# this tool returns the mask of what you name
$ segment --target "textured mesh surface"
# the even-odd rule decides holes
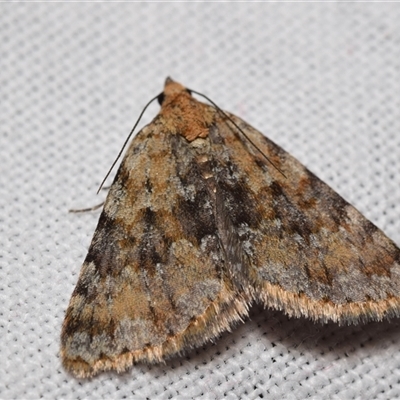
[[[64,372],[58,356],[61,322],[100,213],[69,214],[67,209],[87,207],[101,202],[94,194],[145,102],[161,91],[166,75],[208,95],[223,108],[237,114],[293,154],[400,244],[400,8],[399,4],[340,3],[330,4],[196,3],[158,4],[108,3],[20,4],[2,3],[0,7],[0,221],[0,399],[30,398],[173,398],[236,399],[255,398],[384,399],[400,397],[400,321],[395,321],[340,328],[334,324],[323,326],[304,319],[288,319],[284,314],[255,307],[250,320],[216,342],[160,366],[139,365],[124,374],[105,373],[91,380],[79,381]],[[144,123],[152,118],[159,108],[154,104],[146,115]]]

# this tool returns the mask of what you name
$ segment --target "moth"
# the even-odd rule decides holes
[[[295,317],[304,316],[316,321],[350,324],[400,316],[400,250],[385,234],[293,157],[238,117],[195,99],[190,90],[168,78],[162,94],[158,96],[161,108],[154,120],[140,131],[131,142],[109,192],[63,323],[61,338],[61,355],[64,367],[78,377],[89,377],[106,370],[124,371],[135,362],[157,363],[210,341],[246,317],[250,306],[255,302]]]

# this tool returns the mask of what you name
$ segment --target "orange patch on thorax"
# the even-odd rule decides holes
[[[185,87],[172,81],[166,84],[164,91],[164,98],[159,115],[166,130],[184,136],[190,142],[198,138],[206,138],[209,132],[209,128],[213,122],[216,111],[213,107],[207,105],[199,102],[192,97]]]

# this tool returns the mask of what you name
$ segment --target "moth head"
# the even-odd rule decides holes
[[[169,77],[167,77],[165,83],[164,87],[164,91],[156,98],[161,106],[165,99],[165,98],[170,96],[174,96],[185,93],[191,95],[191,91],[186,88],[182,85],[181,84],[174,81]]]

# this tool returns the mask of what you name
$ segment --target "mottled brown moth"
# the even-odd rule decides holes
[[[105,370],[123,371],[137,361],[156,363],[212,340],[248,315],[249,306],[255,302],[295,317],[304,316],[324,322],[332,320],[342,325],[400,316],[400,252],[398,247],[379,229],[293,157],[238,117],[196,100],[185,87],[167,78],[163,93],[158,97],[162,108],[153,121],[139,132],[130,144],[110,190],[66,314],[61,337],[61,354],[64,366],[78,377],[89,377]]]

